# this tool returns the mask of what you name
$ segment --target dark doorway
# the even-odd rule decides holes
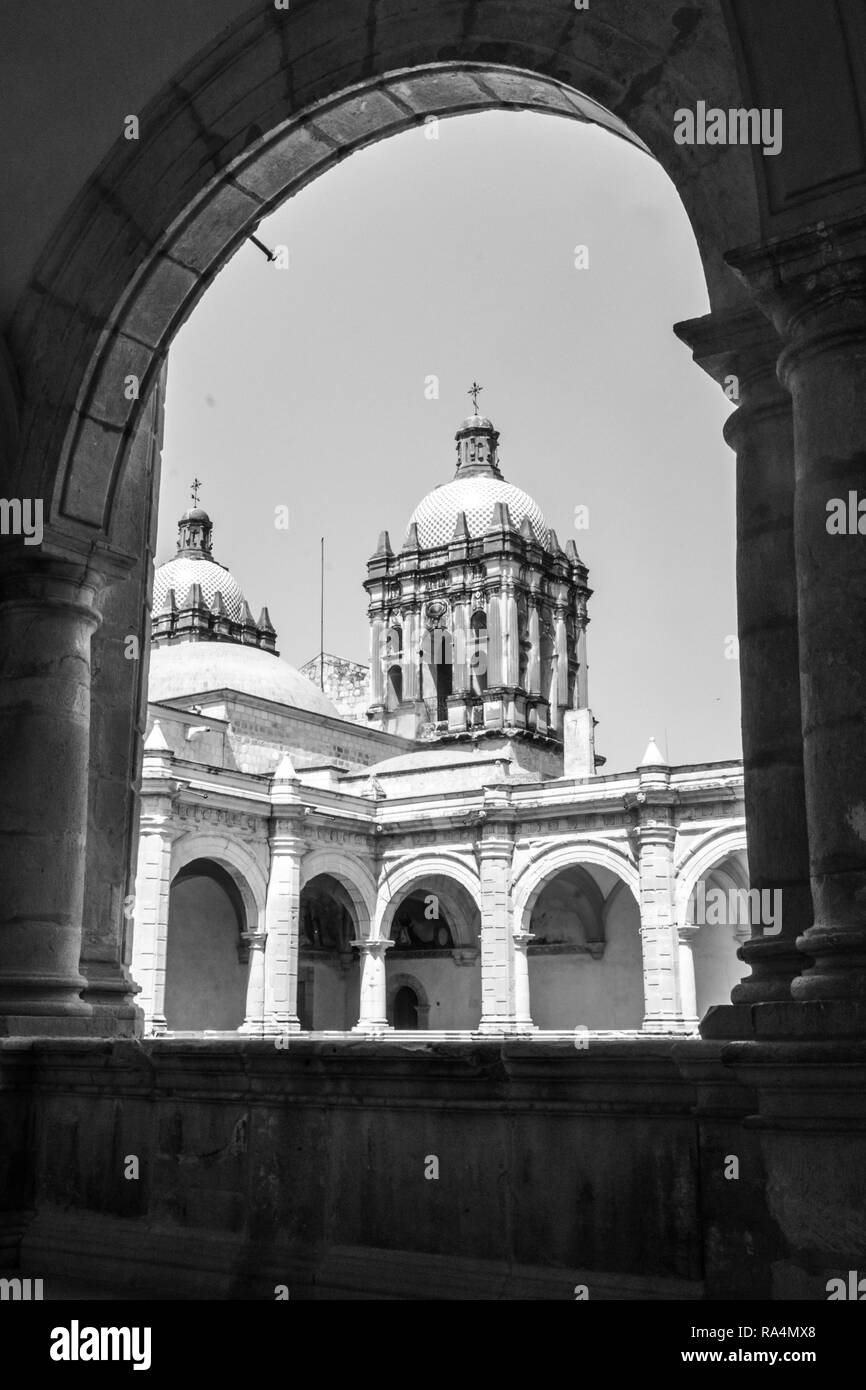
[[[418,1012],[419,1002],[417,994],[410,986],[404,985],[397,992],[394,998],[394,1028],[400,1030],[418,1030]]]

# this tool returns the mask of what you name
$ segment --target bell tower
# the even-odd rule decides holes
[[[371,630],[371,724],[401,735],[436,742],[471,742],[480,739],[524,740],[558,754],[560,766],[567,713],[588,707],[586,648],[588,573],[571,539],[564,550],[533,499],[503,477],[498,458],[499,435],[491,420],[475,412],[466,418],[456,432],[457,469],[451,481],[429,492],[412,514],[402,546],[396,553],[384,531],[368,564],[367,589]]]

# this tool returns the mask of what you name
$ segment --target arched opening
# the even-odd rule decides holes
[[[435,19],[436,38],[407,44],[402,13],[379,28],[374,59],[369,53],[364,29],[347,37],[347,61],[334,66],[330,44],[318,45],[295,110],[286,111],[283,49],[269,26],[253,34],[240,25],[161,91],[138,149],[119,143],[85,191],[34,276],[32,296],[22,307],[17,340],[26,359],[32,324],[50,351],[35,350],[22,378],[26,402],[40,402],[40,419],[25,418],[24,492],[52,497],[52,540],[69,539],[69,556],[76,563],[83,544],[104,547],[107,571],[115,554],[127,557],[122,597],[96,640],[104,653],[138,622],[147,602],[142,517],[152,490],[152,450],[136,450],[136,431],[149,409],[168,343],[214,276],[267,212],[355,149],[437,115],[498,107],[531,108],[601,125],[657,153],[689,202],[704,261],[724,298],[731,282],[718,250],[749,241],[755,202],[750,152],[732,150],[711,178],[696,179],[691,161],[672,144],[668,123],[641,103],[626,103],[637,134],[610,112],[623,104],[620,84],[571,51],[560,60],[561,26],[529,42],[503,6],[489,36],[457,39]],[[88,854],[91,899],[99,900],[103,886],[125,882],[132,857],[133,816],[128,806],[126,854],[95,828]],[[90,803],[97,804],[105,785],[130,786],[136,757],[129,741],[91,765]],[[638,77],[656,62],[655,40],[617,35],[622,71]],[[249,62],[274,76],[240,102],[237,64]],[[119,672],[102,659],[94,664],[93,706]],[[303,7],[285,18],[289,34],[311,22]],[[208,117],[190,123],[188,106],[200,97]],[[688,81],[676,78],[671,99],[690,92]],[[737,75],[724,52],[725,71],[734,93]],[[492,46],[509,64],[482,61]],[[63,441],[53,457],[45,459],[47,439]],[[133,365],[138,390],[123,389]],[[161,139],[168,127],[178,130],[177,142]],[[46,304],[57,317],[52,325],[42,311]]]
[[[402,702],[403,694],[403,673],[400,665],[394,665],[389,668],[387,675],[387,706],[389,710],[396,710]]]
[[[298,985],[298,1016],[304,1031],[347,1031],[358,1021],[360,980],[358,958],[350,943],[358,936],[357,912],[350,893],[341,881],[330,873],[321,873],[310,879],[301,889]]]
[[[693,966],[697,1018],[703,1018],[711,1006],[728,1003],[733,988],[748,972],[737,956],[738,949],[751,936],[750,911],[767,918],[762,923],[764,931],[772,936],[774,928],[781,927],[781,903],[768,893],[761,895],[755,889],[750,893],[746,850],[738,850],[730,853],[699,877],[690,896],[686,915]]]
[[[419,1026],[418,1017],[418,1011],[419,1003],[418,996],[411,986],[403,985],[398,990],[394,998],[393,1015],[393,1026],[399,1030],[417,1030]]]
[[[209,859],[197,859],[184,866],[176,875],[170,887],[165,980],[165,1024],[170,1031],[235,1030],[244,1022],[250,956],[240,935],[251,927],[246,920],[242,896],[234,879],[222,866]]]
[[[394,985],[409,984],[420,999],[421,1026],[436,1030],[470,1030],[478,1026],[481,1014],[480,921],[479,908],[466,888],[448,875],[433,871],[398,890],[389,904],[381,929],[394,943],[386,958],[389,1006],[393,1010]]]
[[[607,1030],[635,1030],[641,1028],[644,1012],[644,999],[639,907],[631,891],[612,871],[600,866],[576,863],[552,873],[536,888],[527,913],[528,929],[534,936],[528,947],[531,1012],[534,1023],[541,1029],[573,1030],[578,1027]]]
[[[473,613],[470,622],[469,663],[470,688],[473,695],[482,697],[487,688],[488,636],[486,614],[480,610]]]

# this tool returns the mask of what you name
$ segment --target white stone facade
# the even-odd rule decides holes
[[[165,1018],[165,963],[170,932],[185,929],[171,918],[171,886],[179,872],[225,870],[237,888],[238,949],[248,954],[247,1004],[237,1028],[270,1036],[299,1031],[389,1033],[399,1007],[411,1010],[405,1026],[437,1033],[521,1034],[535,1032],[692,1032],[709,1004],[726,1002],[743,969],[735,955],[749,928],[741,923],[690,925],[688,907],[699,882],[747,885],[742,769],[735,763],[669,769],[652,745],[644,764],[631,774],[531,781],[509,747],[479,745],[475,757],[424,748],[363,769],[304,772],[286,755],[271,775],[190,758],[190,713],[153,705],[145,759],[132,973],[138,984],[148,1032],[184,1031],[184,1017]]]

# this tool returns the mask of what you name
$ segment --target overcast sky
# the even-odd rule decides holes
[[[730,406],[671,332],[671,324],[709,310],[699,257],[685,212],[661,167],[628,143],[596,127],[544,115],[491,112],[442,121],[436,141],[419,128],[359,151],[287,203],[258,230],[264,242],[289,248],[289,269],[279,270],[248,242],[219,276],[171,348],[157,559],[170,559],[193,476],[202,479],[201,501],[214,519],[214,554],[240,581],[256,617],[267,603],[283,659],[300,666],[319,649],[319,537],[326,536],[325,648],[341,656],[369,660],[364,567],[383,528],[398,549],[411,511],[426,492],[455,473],[454,433],[471,406],[466,391],[474,379],[485,386],[479,402],[499,430],[501,471],[536,498],[563,546],[572,535],[590,571],[589,692],[607,772],[636,766],[652,734],[676,764],[740,756],[738,663],[726,656],[727,638],[735,632],[734,460],[720,433]],[[275,527],[275,508],[289,507],[289,530]],[[425,399],[425,380],[439,377],[439,399]],[[589,528],[575,530],[577,507],[589,508]],[[589,268],[574,267],[578,245],[588,246]]]

